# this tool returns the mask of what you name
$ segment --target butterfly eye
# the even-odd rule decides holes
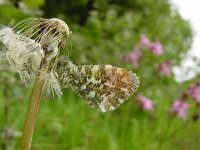
[[[94,108],[98,109],[103,112],[114,110],[116,108],[125,101],[136,91],[139,86],[139,79],[135,74],[130,71],[128,71],[125,69],[116,67],[109,65],[81,65],[79,66],[75,66],[71,67],[67,73],[66,78],[68,78],[68,83],[88,104]]]

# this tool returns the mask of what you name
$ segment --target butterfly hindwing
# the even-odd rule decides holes
[[[139,85],[139,80],[135,73],[134,75],[131,71],[127,71],[126,69],[116,67],[109,65],[82,65],[78,66],[74,66],[69,68],[67,75],[69,78],[69,85],[86,101],[89,105],[102,111],[103,112],[114,110],[117,107],[122,103],[128,99],[130,95],[132,95],[137,89]]]

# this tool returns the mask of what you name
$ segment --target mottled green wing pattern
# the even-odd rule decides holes
[[[130,72],[132,71],[127,71],[126,69],[115,67],[111,65],[81,65],[79,66],[75,66],[68,68],[67,74],[68,80],[68,84],[92,107],[100,110],[103,112],[114,110],[116,108],[130,97],[137,89],[139,85],[139,80],[135,73]]]

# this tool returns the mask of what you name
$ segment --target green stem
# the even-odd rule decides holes
[[[33,134],[36,122],[39,109],[40,103],[41,98],[45,81],[44,77],[42,77],[42,73],[48,72],[47,71],[48,66],[46,69],[42,69],[41,74],[40,74],[36,77],[32,92],[30,99],[28,108],[25,121],[24,127],[23,129],[21,142],[20,146],[20,150],[30,150],[32,141]]]
[[[8,126],[8,119],[9,105],[9,101],[8,90],[6,90],[10,87],[8,87],[8,83],[6,81],[9,79],[5,78],[3,93],[5,94],[3,94],[4,96],[4,125],[5,135],[5,139],[4,139],[5,141],[2,146],[2,148],[3,150],[7,150],[8,148],[7,141],[8,143],[8,134],[7,130]]]

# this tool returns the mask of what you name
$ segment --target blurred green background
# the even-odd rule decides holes
[[[32,149],[35,150],[170,150],[200,150],[200,125],[199,121],[200,115],[199,107],[200,101],[198,96],[198,92],[192,94],[189,89],[193,85],[198,88],[198,81],[199,75],[192,79],[181,83],[176,81],[172,70],[173,66],[178,66],[183,58],[187,53],[192,43],[192,38],[193,34],[189,23],[180,16],[176,9],[173,8],[168,0],[162,0],[158,1],[150,0],[40,0],[0,0],[0,24],[12,26],[23,19],[30,17],[59,18],[64,20],[68,25],[73,33],[67,41],[67,47],[61,51],[67,55],[71,52],[70,59],[79,65],[84,64],[110,64],[128,69],[138,74],[141,81],[140,87],[135,95],[113,112],[102,113],[89,107],[85,102],[70,89],[64,89],[64,95],[61,99],[49,97],[45,93],[42,99],[41,105],[33,140]],[[18,75],[7,70],[1,69],[0,72],[0,149],[4,150],[17,149],[19,143],[32,86],[26,87],[21,83]],[[178,100],[182,101],[178,108],[174,102]],[[195,61],[200,62],[196,58]]]

